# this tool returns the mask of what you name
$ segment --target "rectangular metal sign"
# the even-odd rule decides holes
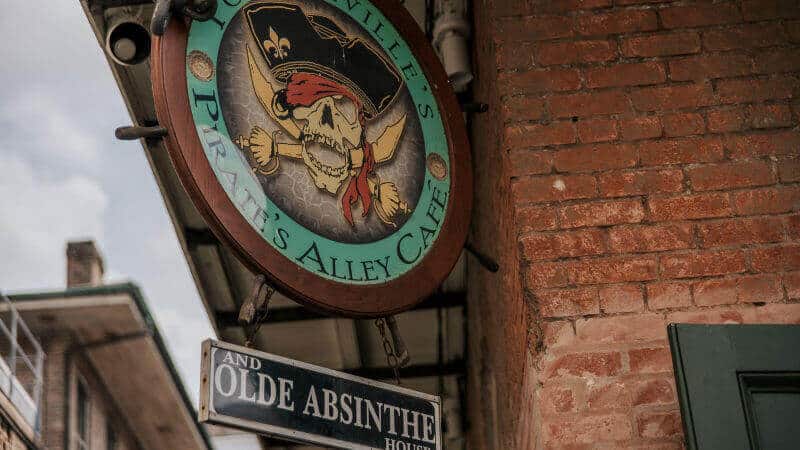
[[[249,431],[294,441],[344,449],[416,450],[441,450],[441,405],[439,397],[258,351],[214,340],[206,340],[202,346],[201,388],[199,418],[201,422],[234,427]]]

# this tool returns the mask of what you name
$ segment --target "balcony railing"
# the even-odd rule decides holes
[[[16,408],[38,438],[40,431],[40,409],[42,388],[44,353],[39,342],[19,315],[13,304],[6,295],[0,293],[0,389]]]

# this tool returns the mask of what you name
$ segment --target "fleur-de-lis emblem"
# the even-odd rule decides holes
[[[269,35],[269,40],[265,40],[263,43],[264,48],[269,56],[270,54],[272,58],[283,59],[288,56],[288,51],[291,47],[290,41],[286,38],[279,37],[272,27],[269,27],[268,33]]]

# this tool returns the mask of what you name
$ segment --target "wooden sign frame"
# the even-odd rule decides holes
[[[198,422],[229,427],[295,442],[344,449],[369,450],[386,448],[385,439],[399,440],[397,448],[422,448],[437,450],[443,449],[442,420],[442,406],[440,397],[395,385],[364,378],[276,355],[211,339],[202,343],[200,400],[198,411]],[[384,430],[378,438],[381,445],[365,444],[365,434],[370,434],[369,428],[365,429],[341,424],[334,420],[328,426],[314,430],[309,422],[315,422],[314,416],[303,415],[303,399],[309,391],[307,386],[313,386],[319,400],[316,406],[324,408],[323,388],[327,387],[338,395],[355,393],[349,389],[355,387],[375,401],[400,400],[399,404],[409,408],[413,405],[424,407],[430,413],[427,432],[433,436],[425,442],[419,441],[424,432],[418,424],[415,434],[421,435],[415,440],[402,436],[398,427],[394,436]],[[260,396],[252,389],[260,385],[256,380],[258,374],[272,376],[277,388],[291,386],[292,395],[283,397],[287,401],[293,403],[292,411],[280,410],[280,394],[271,405],[257,404],[242,398],[237,394],[224,398],[231,408],[215,403],[215,398],[222,397],[215,393],[216,385],[215,372],[220,366],[214,362],[219,357],[215,353],[230,353],[241,363],[241,357],[260,360],[257,369],[245,366],[248,375],[234,374],[234,378],[248,378],[253,382],[245,387],[238,385],[241,396]],[[280,377],[292,373],[286,380],[292,384],[280,383]],[[323,384],[319,384],[308,380],[312,377]],[[365,413],[363,417],[365,422],[369,420]],[[268,363],[273,370],[267,370]],[[294,420],[280,420],[289,417]]]
[[[377,284],[354,285],[332,281],[300,268],[270,245],[242,216],[219,183],[205,154],[193,120],[187,88],[186,52],[189,27],[185,21],[172,20],[163,36],[154,38],[151,64],[154,99],[159,123],[170,131],[164,141],[177,173],[189,196],[216,236],[231,248],[254,273],[263,273],[271,284],[284,294],[312,308],[335,315],[351,317],[380,317],[407,310],[435,291],[452,270],[462,250],[468,231],[471,213],[472,191],[471,157],[463,116],[440,62],[420,28],[399,2],[388,0],[369,0],[375,7],[388,18],[408,45],[431,87],[431,93],[437,103],[447,139],[450,162],[450,187],[448,205],[438,236],[420,262],[399,277]]]

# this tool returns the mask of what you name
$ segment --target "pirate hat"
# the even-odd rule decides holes
[[[325,16],[306,15],[301,8],[293,4],[269,2],[252,2],[243,8],[249,27],[270,70],[277,81],[286,82],[296,73],[309,73],[322,76],[346,87],[360,100],[367,115],[373,117],[384,111],[401,88],[401,80],[397,71],[383,54],[361,39],[348,36],[331,20]]]

